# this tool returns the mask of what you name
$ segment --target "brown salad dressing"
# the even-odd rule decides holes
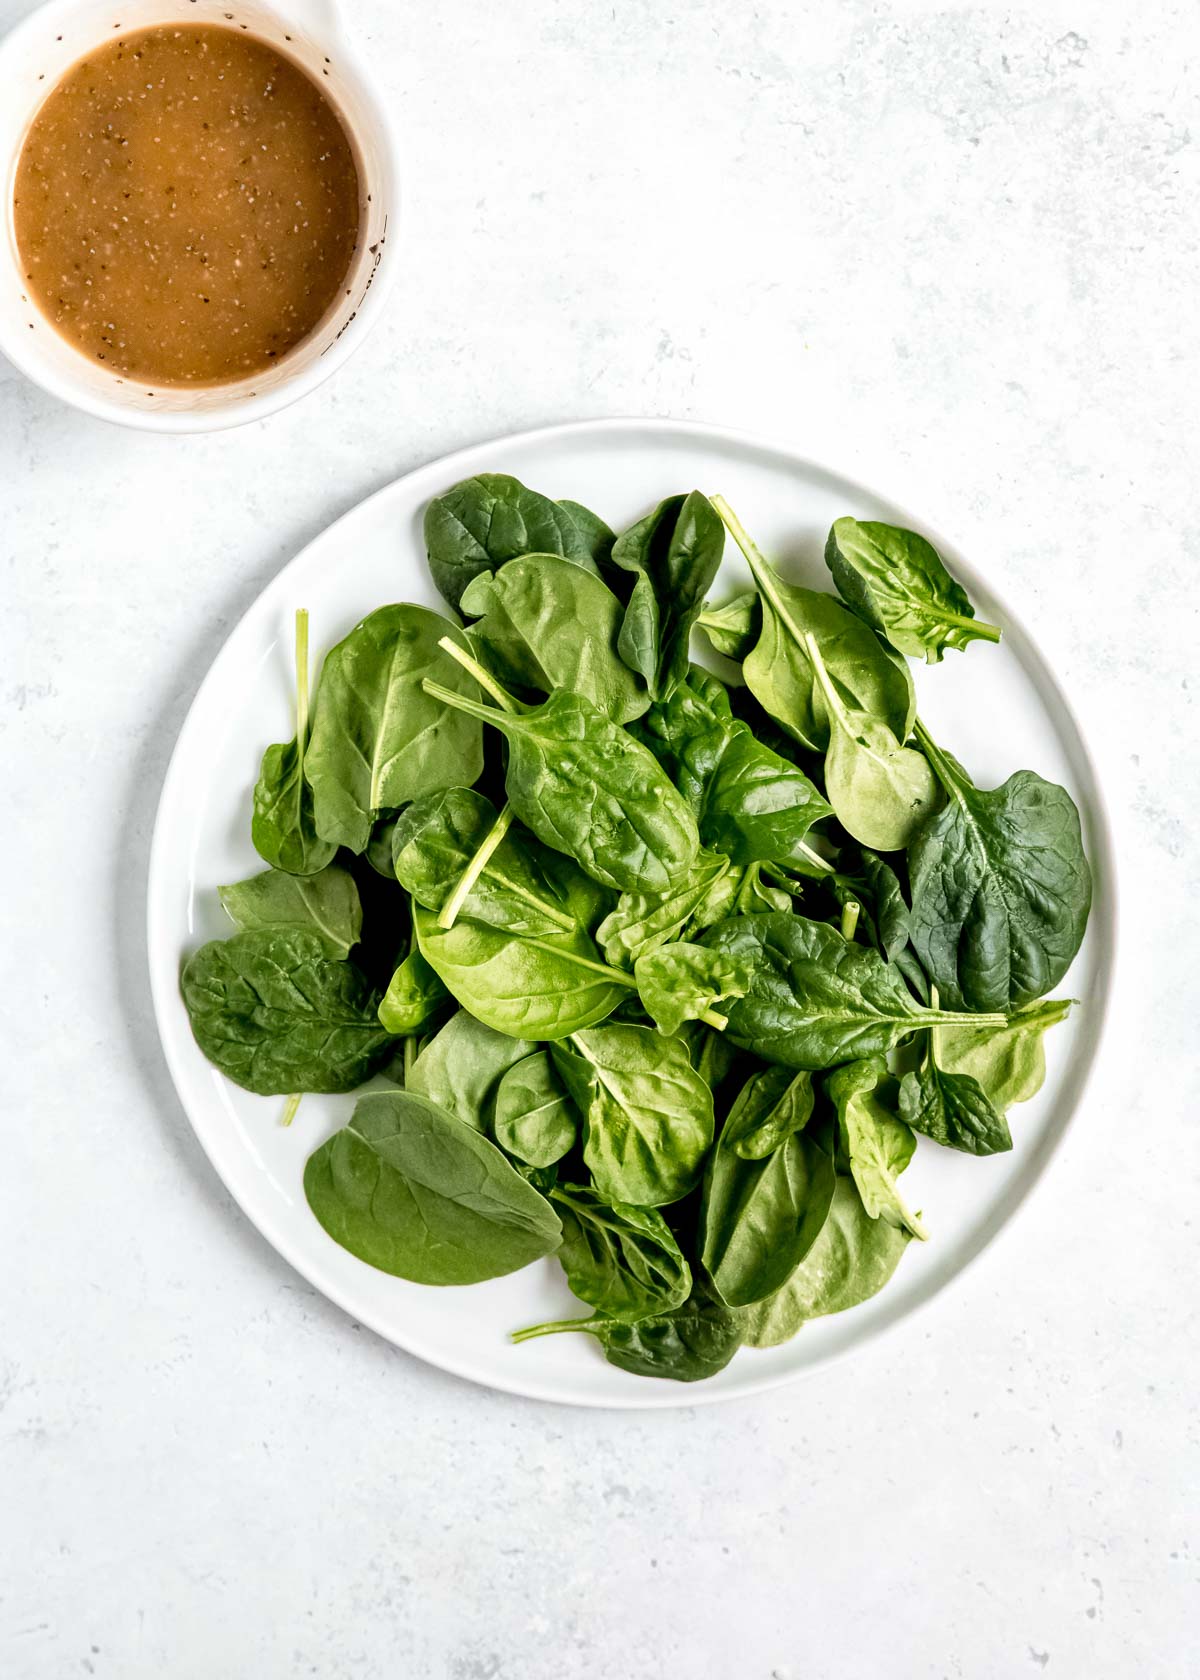
[[[361,188],[351,144],[331,104],[307,74],[266,44],[236,29],[190,25],[148,28],[108,43],[73,66],[46,98],[26,136],[16,175],[13,228],[31,298],[57,330],[84,353],[131,377],[166,385],[213,385],[259,372],[312,332],[344,285],[358,236]]]

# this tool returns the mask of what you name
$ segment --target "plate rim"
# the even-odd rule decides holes
[[[1010,611],[1003,592],[964,558],[957,544],[882,488],[796,444],[744,429],[670,417],[625,415],[553,423],[481,439],[425,461],[383,484],[319,530],[272,575],[233,624],[193,694],[171,750],[156,806],[146,877],[146,951],[155,1026],[177,1100],[207,1160],[243,1216],[297,1273],[350,1317],[402,1351],[456,1377],[516,1397],[597,1410],[633,1411],[715,1404],[749,1398],[810,1377],[893,1334],[925,1311],[1008,1235],[1050,1175],[1050,1169],[1095,1082],[1109,1042],[1117,978],[1120,890],[1113,822],[1100,764],[1077,710],[1024,619]],[[1088,806],[1094,847],[1093,874],[1103,890],[1094,895],[1088,932],[1097,940],[1098,995],[1092,999],[1091,1044],[1078,1086],[1059,1111],[1036,1172],[996,1228],[976,1243],[950,1276],[924,1290],[901,1316],[865,1328],[858,1341],[825,1349],[802,1366],[740,1381],[736,1389],[711,1389],[702,1384],[645,1384],[648,1392],[595,1398],[538,1378],[519,1381],[481,1372],[468,1361],[427,1348],[419,1335],[399,1334],[372,1311],[363,1312],[337,1281],[323,1274],[319,1260],[300,1252],[269,1214],[260,1219],[223,1171],[184,1093],[188,1083],[178,1063],[166,1017],[179,1004],[177,986],[167,986],[158,953],[162,931],[157,924],[166,868],[166,815],[199,715],[230,651],[267,592],[302,562],[309,551],[378,500],[423,477],[453,473],[472,457],[506,446],[519,447],[634,429],[672,434],[782,458],[794,466],[843,480],[891,507],[910,527],[920,530],[961,569],[968,583],[977,582],[1028,642],[1041,667],[1043,679],[1073,738],[1090,783]]]

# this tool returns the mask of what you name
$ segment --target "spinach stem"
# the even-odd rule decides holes
[[[438,927],[448,931],[452,928],[467,897],[510,828],[514,815],[511,805],[506,804],[499,814],[495,822],[461,874],[451,894],[437,915]]]
[[[287,1097],[281,1116],[280,1123],[285,1128],[291,1125],[302,1099],[302,1093],[294,1093]]]
[[[302,765],[305,750],[309,715],[309,660],[308,647],[309,615],[307,609],[301,608],[296,611],[295,622],[296,708],[296,736],[298,761]]]
[[[849,943],[854,941],[860,914],[860,907],[856,900],[850,900],[842,906],[841,923],[841,935]]]
[[[554,1321],[520,1330],[511,1333],[511,1339],[515,1344],[542,1336],[563,1332],[588,1330],[594,1323],[594,1319],[582,1317],[574,1319]]]
[[[580,956],[560,945],[553,944],[543,939],[526,936],[524,942],[531,947],[548,952],[587,970],[597,973],[613,984],[618,984],[630,989],[637,990],[637,983],[633,976],[607,965]]]
[[[438,645],[462,666],[496,702],[503,711],[513,714],[518,709],[514,700],[495,680],[484,666],[447,636],[440,639]],[[432,692],[427,681],[424,685],[428,693]]]
[[[1002,637],[1001,628],[975,618],[943,611],[939,607],[937,615],[939,620],[953,627],[966,629],[974,636],[992,643],[999,643]]]
[[[825,859],[817,852],[803,841],[796,842],[796,850],[804,856],[807,861],[821,870],[828,873],[835,873],[834,865]]]
[[[416,1040],[414,1036],[410,1035],[403,1040],[403,1070],[405,1087],[408,1085],[413,1066],[417,1058]]]
[[[507,712],[497,707],[488,706],[460,694],[429,678],[422,680],[422,689],[432,697],[451,707],[504,729]],[[506,702],[511,697],[505,696]]]
[[[728,1025],[728,1017],[721,1014],[711,1009],[703,1009],[698,1016],[699,1020],[713,1029],[720,1032],[724,1032]]]
[[[760,570],[765,573],[768,569],[768,563],[724,497],[717,494],[709,499],[749,564],[757,582],[761,583]]]

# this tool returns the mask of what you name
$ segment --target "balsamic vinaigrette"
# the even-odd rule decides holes
[[[206,26],[149,28],[109,42],[74,65],[48,95],[29,129],[18,164],[14,197],[14,232],[31,298],[59,333],[87,355],[126,375],[163,385],[215,385],[262,371],[314,330],[344,285],[360,228],[360,184],[352,147],[331,102],[304,72],[268,45],[240,31]]]

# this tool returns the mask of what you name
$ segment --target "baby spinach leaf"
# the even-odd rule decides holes
[[[760,1348],[774,1347],[791,1339],[806,1321],[849,1309],[872,1297],[890,1280],[912,1236],[906,1229],[868,1216],[853,1180],[837,1178],[827,1220],[807,1256],[780,1290],[746,1310],[741,1317],[745,1345]]]
[[[738,867],[760,862],[790,859],[815,823],[833,814],[831,807],[803,772],[754,739],[747,725],[739,722],[734,724],[725,750],[707,788],[699,824],[703,843],[725,852]]]
[[[793,907],[793,891],[772,884],[763,878],[764,865],[753,863],[739,869],[733,869],[724,877],[697,912],[692,924],[693,931],[698,932],[732,916],[759,914],[774,911],[790,912]]]
[[[825,1080],[825,1089],[837,1110],[842,1142],[849,1157],[850,1170],[868,1216],[882,1218],[924,1241],[927,1234],[918,1216],[910,1212],[901,1195],[896,1181],[912,1157],[916,1145],[910,1128],[895,1117],[880,1097],[879,1086],[887,1073],[882,1059],[871,1057],[838,1068]]]
[[[962,587],[952,578],[933,545],[914,532],[882,523],[859,521],[846,517],[833,522],[824,554],[838,591],[851,607],[902,654],[924,658],[931,663],[941,660],[945,647],[962,648],[973,638],[999,642],[1000,629],[977,620],[971,603]]]
[[[492,1099],[504,1074],[529,1055],[533,1045],[494,1030],[463,1010],[457,1011],[420,1053],[406,1078],[406,1088],[428,1099],[477,1130],[486,1131],[490,1127]]]
[[[698,944],[671,942],[644,953],[635,960],[634,973],[643,1006],[662,1035],[676,1034],[686,1021],[699,1019],[717,1030],[724,1030],[727,1019],[714,1008],[725,1000],[744,995],[752,975],[752,966],[743,959],[709,950]]]
[[[422,954],[464,1008],[497,1031],[532,1040],[554,1040],[605,1019],[635,987],[632,977],[605,965],[586,931],[524,937],[462,917],[451,930],[442,930],[431,912],[416,906],[414,924]]]
[[[396,881],[393,860],[393,835],[399,812],[394,810],[388,810],[381,813],[373,823],[369,840],[363,855],[372,869],[384,879]]]
[[[815,1097],[811,1073],[772,1066],[760,1069],[747,1083],[739,1099],[740,1111],[734,1125],[734,1110],[730,1115],[722,1141],[739,1157],[746,1160],[761,1160],[773,1153],[790,1136],[803,1131],[813,1112]]]
[[[745,1140],[759,1150],[791,1082],[787,1070],[769,1069],[752,1076],[733,1106],[706,1172],[701,1210],[702,1261],[720,1296],[730,1307],[743,1307],[771,1295],[784,1284],[815,1243],[827,1217],[834,1190],[834,1160],[800,1129],[785,1130],[773,1147],[746,1157],[737,1147]],[[794,1120],[799,1110],[793,1105],[789,1118]]]
[[[609,1202],[628,1202],[638,1206],[663,1206],[679,1200],[699,1183],[704,1157],[712,1142],[714,1126],[712,1092],[694,1070],[682,1040],[663,1038],[647,1026],[611,1024],[573,1033],[568,1045],[552,1044],[554,1065],[585,1120],[584,1157],[598,1193]]]
[[[351,1121],[309,1157],[303,1178],[308,1203],[327,1234],[356,1257],[387,1273],[430,1285],[464,1285],[511,1273],[558,1249],[563,1229],[550,1203],[521,1177],[487,1138],[422,1096],[407,1091],[369,1094],[358,1101]]]
[[[990,1155],[1012,1149],[1012,1137],[1003,1115],[996,1109],[977,1080],[972,1075],[947,1072],[937,1061],[936,1029],[927,1034],[927,1046],[919,1067],[906,1073],[901,1081],[899,1103],[900,1118],[915,1131],[928,1136],[943,1146],[978,1155]]]
[[[494,805],[473,789],[451,788],[412,802],[397,821],[393,836],[393,862],[397,877],[420,905],[440,913],[498,819]],[[541,849],[510,832],[500,841],[474,882],[459,912],[474,920],[520,933],[543,934],[575,930],[577,915],[541,866]]]
[[[559,1080],[548,1052],[540,1049],[516,1062],[503,1074],[496,1091],[493,1121],[494,1138],[506,1152],[531,1166],[545,1169],[560,1160],[575,1144],[578,1124],[575,1112]]]
[[[868,714],[846,708],[838,696],[814,638],[806,634],[805,645],[826,706],[830,735],[825,764],[825,788],[840,822],[852,836],[866,846],[886,851],[902,850],[938,803],[938,787],[932,771],[923,753],[904,746],[887,726]]]
[[[821,1070],[855,1058],[886,1052],[922,1025],[959,1024],[964,1019],[949,1012],[925,1010],[912,996],[900,975],[873,950],[848,943],[835,928],[793,914],[774,912],[733,918],[704,934],[701,942],[710,949],[741,957],[753,965],[751,984],[745,996],[728,1005],[728,1032],[732,1041],[772,1062],[798,1069]]]
[[[728,1309],[698,1277],[687,1301],[670,1312],[630,1323],[601,1315],[539,1326],[514,1334],[515,1342],[564,1331],[582,1331],[597,1337],[610,1363],[635,1375],[690,1382],[706,1379],[724,1370],[741,1344],[740,1315]]]
[[[585,506],[569,499],[563,499],[557,505],[561,513],[571,519],[575,527],[576,537],[572,539],[572,558],[577,565],[589,563],[603,575],[611,560],[611,554],[616,535],[605,521]]]
[[[505,791],[517,816],[543,843],[575,859],[592,878],[617,890],[661,891],[692,865],[699,845],[694,818],[651,753],[581,696],[560,689],[541,705],[521,715],[507,714],[429,682],[425,692],[451,707],[494,725],[506,736],[510,749]]]
[[[968,1026],[938,1029],[938,1049],[940,1064],[947,1074],[971,1077],[978,1082],[994,1107],[1002,1113],[1013,1105],[1029,1100],[1041,1089],[1045,1076],[1044,1033],[1067,1017],[1071,1007],[1071,999],[1054,999],[1028,1005],[1014,1012],[1003,1025],[976,1030]]]
[[[794,854],[815,822],[832,815],[832,809],[800,769],[757,740],[747,725],[733,717],[724,688],[706,675],[695,672],[666,702],[655,705],[639,727],[640,736],[666,770],[696,816],[702,844],[726,853],[737,867],[764,860],[787,859]]]
[[[365,1082],[388,1059],[394,1044],[377,1019],[378,996],[353,964],[331,958],[323,936],[308,930],[263,928],[204,945],[186,960],[182,970],[181,991],[196,1041],[204,1055],[240,1087],[264,1095],[348,1091]]]
[[[884,724],[900,742],[908,739],[916,708],[911,674],[903,657],[884,645],[866,624],[828,595],[785,583],[760,553],[725,502],[718,497],[713,502],[748,561],[761,595],[762,627],[758,641],[743,661],[743,677],[756,699],[801,745],[823,753],[829,744],[830,725],[825,701],[808,653],[806,637],[811,636],[818,645],[827,672],[844,706]]]
[[[658,1210],[623,1203],[607,1204],[588,1187],[569,1185],[555,1187],[549,1195],[563,1226],[563,1240],[557,1254],[573,1293],[607,1319],[634,1322],[682,1306],[692,1289],[692,1274],[676,1239]]]
[[[721,608],[711,608],[707,603],[696,621],[699,628],[703,630],[717,652],[739,664],[748,656],[760,634],[759,599],[757,590],[750,590],[734,596]]]
[[[297,876],[273,870],[265,871],[246,880],[219,888],[220,901],[233,922],[242,930],[269,928],[302,928],[318,933],[330,954],[344,959],[362,935],[362,907],[353,876],[333,863],[313,875]]]
[[[644,685],[618,654],[617,643],[624,612],[620,601],[600,578],[563,559],[546,555],[530,555],[508,562],[493,575],[476,577],[462,597],[462,612],[478,619],[469,633],[503,681],[547,694],[560,687],[583,695],[616,724],[625,723],[643,714],[650,701]]]
[[[725,536],[723,524],[707,498],[695,490],[686,496],[672,496],[616,540],[611,556],[613,565],[633,574],[634,580],[619,637],[619,652],[630,668],[643,678],[654,700],[667,698],[688,673],[690,629],[704,607],[704,598],[721,565]]]
[[[597,931],[597,937],[609,962],[617,967],[631,967],[638,957],[674,939],[697,916],[717,885],[730,869],[729,860],[721,854],[701,849],[691,868],[663,891],[652,893],[630,892],[622,893],[615,907],[601,923]]]
[[[869,898],[869,907],[878,947],[885,960],[892,961],[909,941],[910,911],[897,875],[890,865],[867,847],[860,850],[861,867]]]
[[[505,474],[481,474],[463,481],[430,503],[425,515],[424,532],[430,571],[438,590],[455,610],[473,577],[492,570],[514,558],[531,553],[560,555],[593,570],[612,536],[596,517],[572,503],[557,504]]]
[[[369,842],[378,814],[446,786],[473,784],[483,768],[481,733],[475,720],[434,700],[422,684],[426,677],[439,677],[441,687],[455,695],[473,685],[470,678],[439,644],[450,628],[440,615],[413,605],[394,605],[369,614],[325,659],[304,770],[313,792],[315,825],[322,838],[362,854]]]
[[[450,996],[443,983],[421,955],[419,949],[413,948],[396,970],[378,1009],[378,1019],[387,1032],[399,1037],[411,1036],[422,1031]]]
[[[296,875],[311,875],[332,863],[337,847],[319,836],[315,826],[312,793],[304,775],[309,723],[308,612],[302,608],[296,612],[295,645],[297,684],[296,733],[292,741],[267,747],[254,791],[251,836],[256,851],[271,867]]]
[[[919,723],[916,735],[948,797],[946,805],[919,829],[908,855],[912,897],[912,943],[940,997],[953,1006],[1007,1012],[1044,995],[1064,977],[1082,942],[1091,905],[1092,884],[1076,806],[1065,789],[1023,769],[992,792],[976,788],[957,761],[937,747]]]

